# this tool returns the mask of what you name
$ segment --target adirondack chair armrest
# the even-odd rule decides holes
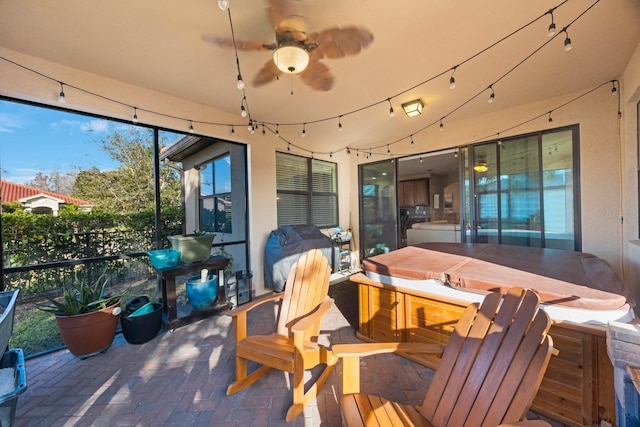
[[[290,328],[291,332],[295,335],[297,334],[304,333],[308,329],[313,326],[330,310],[334,303],[334,300],[330,298],[327,298],[315,309],[307,315],[302,318],[293,324]]]
[[[227,312],[226,315],[232,317],[235,332],[236,344],[247,337],[247,313],[252,309],[262,304],[278,300],[283,298],[283,293],[274,293],[250,302]]]
[[[359,343],[355,344],[339,344],[332,346],[332,352],[343,360],[343,394],[352,394],[360,392],[360,357],[378,354],[395,352],[408,353],[418,353],[441,354],[444,350],[444,345],[437,344],[415,343]]]
[[[441,354],[444,350],[444,345],[438,344],[417,343],[397,342],[391,342],[389,343],[366,343],[344,344],[337,344],[332,346],[332,350],[335,355],[339,357],[360,357],[379,354],[395,352],[406,353],[418,353]]]
[[[254,300],[248,303],[239,306],[225,313],[226,315],[231,317],[235,317],[241,314],[246,313],[256,307],[267,302],[278,300],[283,298],[283,293],[272,293]]]

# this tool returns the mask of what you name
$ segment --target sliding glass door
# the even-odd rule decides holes
[[[578,167],[577,148],[577,126],[559,130],[547,131],[511,139],[472,146],[464,151],[466,168],[465,175],[465,191],[468,202],[465,214],[467,230],[465,241],[481,243],[497,243],[514,245],[577,250],[581,250],[577,189],[574,184],[577,180]]]
[[[365,258],[390,251],[398,248],[398,228],[395,163],[392,159],[379,162],[359,165],[360,237],[361,257]]]

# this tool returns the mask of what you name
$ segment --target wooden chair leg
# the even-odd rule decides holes
[[[296,378],[296,373],[294,373],[293,396],[293,404],[288,410],[285,418],[287,422],[291,421],[303,412],[304,408],[317,396],[318,391],[322,389],[323,386],[329,377],[338,360],[337,356],[332,353],[327,354],[327,363],[324,369],[315,382],[310,387],[308,391],[304,394],[304,369]],[[298,381],[301,384],[298,386]]]
[[[269,371],[271,367],[263,365],[255,371],[247,376],[246,373],[246,367],[247,361],[243,358],[244,367],[239,369],[237,364],[237,372],[242,369],[244,372],[244,376],[236,376],[236,381],[228,386],[226,394],[230,395],[242,390],[255,382]]]

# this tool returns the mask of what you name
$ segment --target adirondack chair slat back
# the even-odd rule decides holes
[[[290,272],[285,287],[276,330],[278,335],[289,336],[289,327],[295,320],[308,313],[326,299],[328,291],[331,269],[326,258],[320,250],[312,250],[301,256]],[[304,336],[307,340],[318,334],[320,325],[318,324]]]
[[[539,298],[534,293],[513,287],[502,299],[500,293],[493,293],[487,296],[481,305],[473,304],[468,307],[454,329],[442,357],[441,363],[434,376],[420,411],[435,427],[460,426],[497,425],[503,422],[519,421],[523,418],[535,394],[530,392],[538,387],[542,378],[542,368],[552,347],[547,344],[552,338],[546,335],[552,323],[544,311],[538,310]]]

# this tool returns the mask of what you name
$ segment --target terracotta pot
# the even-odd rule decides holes
[[[100,311],[72,316],[56,316],[57,325],[63,341],[67,348],[73,355],[84,358],[106,351],[112,344],[117,326],[118,316],[113,314],[114,309],[120,306],[120,300],[115,304]]]

